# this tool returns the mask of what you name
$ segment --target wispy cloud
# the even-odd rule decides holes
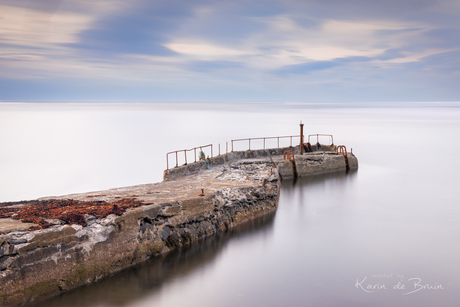
[[[120,8],[120,6],[113,3],[103,1],[97,6],[90,5],[82,8],[80,3],[63,3],[59,1],[52,1],[54,5],[50,5],[50,1],[44,1],[40,4],[19,1],[11,5],[0,5],[0,52],[0,77],[9,78],[36,78],[63,77],[71,75],[83,77],[98,70],[105,65],[104,61],[97,63],[91,63],[91,59],[86,58],[70,46],[81,41],[80,34],[84,31],[92,28],[101,16]],[[73,10],[59,10],[59,6],[66,7]]]
[[[55,14],[33,10],[25,8],[4,6],[0,5],[0,17],[2,21],[0,24],[0,38],[2,43],[12,45],[32,47],[45,47],[51,44],[59,44],[74,43],[78,41],[77,34],[83,30],[89,28],[95,17],[82,14],[65,12],[60,14]]]
[[[40,86],[51,86],[57,80],[68,83],[69,89],[75,84],[85,84],[90,80],[101,85],[101,92],[113,85],[137,88],[145,86],[145,93],[149,93],[149,84],[163,87],[166,92],[194,92],[197,85],[212,96],[216,85],[233,93],[241,93],[241,97],[282,97],[288,93],[292,97],[302,97],[304,85],[327,84],[342,92],[347,88],[361,87],[364,79],[369,86],[362,90],[361,100],[387,91],[378,89],[391,87],[395,74],[410,76],[412,81],[430,84],[428,72],[437,72],[432,78],[448,78],[457,73],[458,62],[453,55],[460,51],[460,27],[457,21],[460,16],[460,6],[456,0],[430,1],[398,1],[394,0],[366,2],[360,0],[324,2],[320,1],[268,0],[222,2],[174,0],[170,2],[160,1],[134,0],[129,2],[117,0],[46,0],[33,2],[24,0],[3,0],[0,4],[0,77],[4,80],[41,80]],[[432,82],[434,96],[441,91],[443,84]]]

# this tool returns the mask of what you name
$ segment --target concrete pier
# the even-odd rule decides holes
[[[129,209],[122,214],[112,214],[99,218],[87,214],[83,216],[86,226],[55,220],[53,226],[44,229],[26,230],[37,224],[19,222],[12,217],[0,219],[0,305],[5,306],[16,305],[44,299],[84,284],[92,283],[103,277],[175,248],[221,231],[225,231],[247,220],[277,210],[281,178],[285,179],[338,171],[345,171],[347,166],[343,155],[334,153],[335,147],[325,148],[319,151],[299,155],[299,147],[263,150],[251,150],[224,154],[207,160],[212,169],[207,169],[204,161],[184,165],[165,171],[163,182],[95,192],[43,198],[38,201],[55,200],[72,200],[95,204],[127,199],[142,203],[139,207]],[[20,202],[13,204],[0,204],[0,209],[9,208],[12,212],[29,204]],[[283,152],[293,150],[295,162],[283,160]],[[348,153],[349,168],[358,168],[356,157]]]

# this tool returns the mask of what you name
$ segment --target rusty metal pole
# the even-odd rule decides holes
[[[303,129],[304,123],[303,125],[302,121],[300,121],[300,155],[304,154],[303,153]]]

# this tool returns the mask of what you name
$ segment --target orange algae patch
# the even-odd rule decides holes
[[[99,201],[81,201],[69,199],[52,199],[50,200],[40,200],[0,203],[0,218],[9,218],[31,223],[37,224],[37,226],[32,226],[27,230],[36,230],[50,227],[54,225],[65,224],[77,224],[83,226],[87,226],[85,215],[91,215],[100,219],[112,214],[121,215],[129,208],[139,207],[146,204],[134,199],[121,199],[113,202]]]

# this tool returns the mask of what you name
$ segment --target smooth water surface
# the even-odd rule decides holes
[[[160,181],[166,163],[165,152],[202,145],[221,143],[221,151],[225,153],[225,142],[239,138],[298,134],[298,124],[301,119],[305,124],[305,133],[333,133],[336,145],[344,144],[358,156],[359,170],[347,173],[341,172],[283,182],[277,213],[241,226],[232,233],[212,237],[161,258],[153,259],[141,265],[45,302],[42,306],[300,306],[456,306],[460,298],[460,269],[457,264],[460,252],[457,242],[460,233],[459,158],[460,146],[456,139],[460,132],[460,104],[453,103],[444,106],[416,104],[399,106],[380,105],[373,107],[364,104],[323,106],[310,104],[198,104],[178,105],[154,104],[72,105],[66,104],[0,105],[0,167],[0,202]]]

